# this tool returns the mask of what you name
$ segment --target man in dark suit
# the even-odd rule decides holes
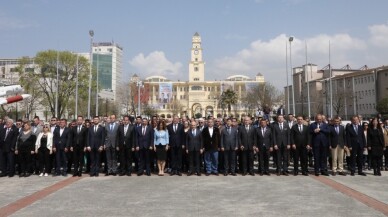
[[[247,116],[247,117],[244,118],[244,125],[243,125],[238,128],[239,146],[241,152],[241,156],[242,160],[241,159],[242,167],[242,175],[245,176],[248,171],[250,175],[254,176],[253,164],[254,158],[254,142],[255,130],[253,126],[250,124],[252,123],[251,118]]]
[[[70,148],[70,150],[73,154],[73,161],[74,167],[73,176],[82,176],[82,170],[84,162],[84,155],[87,139],[88,133],[88,129],[84,126],[83,125],[83,116],[78,116],[77,119],[77,126],[76,126],[71,129],[72,131],[72,142]]]
[[[57,175],[67,176],[67,160],[66,153],[69,149],[70,148],[70,144],[72,141],[70,128],[67,127],[67,123],[66,119],[62,119],[61,118],[59,128],[54,129],[53,140],[54,140],[53,145],[53,151],[55,152],[56,162],[56,171],[54,175],[59,176]]]
[[[207,127],[206,127],[202,130],[202,134],[204,147],[205,156],[204,157],[206,169],[206,174],[207,176],[211,174],[218,176],[218,151],[220,147],[220,134],[218,128],[214,127],[214,120],[210,117],[207,122]]]
[[[345,128],[340,124],[340,120],[337,116],[334,120],[334,124],[331,128],[330,138],[331,140],[330,145],[332,161],[332,174],[334,177],[338,171],[338,175],[342,175],[346,176],[346,174],[343,170],[344,149],[347,145],[346,144],[346,137]]]
[[[89,127],[88,131],[87,150],[90,154],[91,166],[90,172],[90,176],[99,176],[100,157],[100,153],[102,152],[105,139],[105,131],[104,127],[100,126],[99,123],[99,116],[95,116],[93,119],[93,125]]]
[[[221,150],[224,156],[224,176],[227,176],[229,172],[230,172],[232,176],[236,176],[236,150],[238,150],[239,144],[238,136],[238,132],[237,128],[233,128],[232,125],[232,120],[228,119],[226,124],[227,124],[225,128],[224,126],[221,132]]]
[[[0,168],[2,172],[0,175],[0,177],[3,177],[8,175],[9,177],[13,177],[15,173],[15,149],[17,138],[19,134],[17,127],[13,124],[15,122],[11,119],[7,119],[5,125],[4,124],[5,128],[4,127],[0,127],[0,163],[1,167]]]
[[[124,175],[131,176],[132,168],[132,152],[134,151],[136,140],[136,130],[135,125],[131,125],[130,122],[130,117],[128,116],[124,116],[123,123],[124,124],[119,127],[118,133],[119,141],[120,159],[121,165],[120,164],[121,169],[121,173],[118,175],[122,176]]]
[[[346,128],[346,142],[349,147],[349,149],[351,152],[350,159],[350,163],[351,175],[354,176],[356,167],[356,163],[357,161],[358,174],[362,176],[366,176],[366,175],[362,170],[362,162],[363,152],[365,151],[366,147],[366,140],[365,135],[362,128],[359,124],[359,119],[357,116],[353,116],[352,119],[352,124],[349,124]]]
[[[307,150],[311,148],[310,142],[311,144],[310,132],[308,126],[304,125],[304,121],[302,116],[297,116],[297,124],[293,125],[291,129],[290,140],[292,146],[291,149],[293,153],[294,167],[294,176],[298,175],[299,171],[299,160],[301,167],[302,175],[308,176],[307,157],[307,152],[309,151]]]
[[[259,156],[259,173],[262,177],[263,174],[270,176],[269,169],[269,160],[270,154],[273,150],[273,135],[271,129],[267,126],[267,122],[265,119],[261,119],[260,122],[260,127],[256,128],[255,137],[255,149]]]
[[[119,125],[116,121],[116,114],[115,116],[114,114],[110,116],[110,123],[107,123],[105,129],[105,142],[104,149],[106,154],[107,164],[107,171],[106,176],[111,175],[116,176],[117,172],[117,155],[118,143],[118,131]]]
[[[274,152],[275,150],[277,157],[276,156],[277,163],[276,161],[277,169],[277,176],[281,173],[286,176],[288,176],[288,166],[290,146],[290,129],[288,123],[285,122],[284,117],[283,115],[279,115],[277,118],[277,122],[273,123],[272,128],[274,139]]]
[[[152,126],[148,125],[148,121],[147,118],[143,118],[142,122],[142,126],[137,128],[137,137],[136,150],[139,154],[139,170],[137,175],[139,176],[143,175],[144,171],[145,169],[146,171],[146,175],[149,176],[151,175],[150,166],[150,152],[153,148],[154,136],[154,130]]]
[[[200,169],[200,156],[203,152],[203,141],[201,131],[197,128],[197,124],[194,120],[190,123],[190,127],[191,129],[187,132],[186,141],[186,153],[188,154],[189,160],[189,164],[190,170],[187,175],[189,176],[196,172],[197,176],[201,176]],[[195,167],[194,165],[195,162]]]
[[[313,150],[314,158],[314,167],[315,175],[318,176],[320,171],[322,175],[328,176],[329,175],[327,171],[327,154],[329,143],[329,136],[330,130],[329,126],[325,123],[323,122],[323,118],[321,114],[317,114],[315,118],[315,122],[310,125],[310,129],[309,129],[311,136],[311,141]]]
[[[185,144],[185,136],[184,127],[183,125],[179,123],[179,117],[176,115],[174,115],[172,124],[168,125],[167,129],[169,134],[169,148],[171,155],[171,168],[172,170],[170,175],[177,175],[182,176],[181,172],[183,151]]]

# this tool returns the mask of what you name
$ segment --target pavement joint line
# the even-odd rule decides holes
[[[331,187],[336,190],[350,197],[351,198],[355,199],[360,202],[382,213],[387,216],[388,216],[388,205],[376,199],[358,191],[354,190],[354,189],[349,187],[334,180],[321,176],[318,177],[314,176],[309,176],[316,180],[326,185]]]
[[[44,188],[38,191],[13,202],[5,206],[0,208],[0,217],[2,217],[9,216],[22,209],[34,203],[63,188],[83,178],[81,177],[70,177],[68,178],[60,181],[50,186]]]

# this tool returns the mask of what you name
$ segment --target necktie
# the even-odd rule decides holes
[[[303,126],[299,125],[299,131],[302,132],[302,127]]]
[[[79,126],[78,128],[78,132],[79,134],[81,130],[81,126]]]
[[[265,128],[262,128],[262,135],[264,138],[265,132]]]
[[[320,124],[318,122],[317,127],[319,130],[320,128]]]
[[[229,126],[227,129],[228,133],[229,135],[231,131],[231,130]]]
[[[356,125],[354,125],[354,129],[357,135],[358,135],[358,126]]]
[[[5,141],[9,133],[10,129],[11,128],[7,128],[6,134],[4,140]]]
[[[143,132],[142,130],[143,137],[145,134],[145,127],[143,127]]]
[[[110,126],[110,131],[114,130],[113,129],[113,123],[111,123]]]
[[[128,128],[128,126],[125,126],[124,129],[124,135],[126,135]]]
[[[97,126],[94,127],[94,131],[96,134],[97,130]]]
[[[195,130],[192,131],[193,136],[196,136]]]
[[[336,126],[336,130],[337,136],[339,133],[339,128],[340,127]]]
[[[280,124],[280,129],[282,132],[283,128],[283,124]]]
[[[175,123],[174,126],[174,132],[176,132],[177,127]]]

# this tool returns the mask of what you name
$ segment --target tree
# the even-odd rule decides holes
[[[117,89],[117,99],[120,99],[120,113],[123,115],[129,115],[131,111],[132,106],[131,105],[131,99],[134,99],[131,97],[130,84],[129,82],[121,82]]]
[[[150,117],[156,114],[157,114],[157,110],[153,107],[146,103],[144,103],[142,107],[143,114]]]
[[[384,115],[387,115],[388,113],[388,97],[384,98],[378,102],[376,106],[376,110],[380,113]]]
[[[283,104],[284,95],[274,86],[270,83],[266,81],[263,85],[259,85],[254,87],[248,92],[247,92],[245,97],[242,100],[250,112],[252,108],[253,109],[268,107],[271,111],[275,106]]]
[[[170,111],[175,115],[177,115],[181,113],[182,111],[183,106],[182,105],[179,100],[172,100],[169,104],[168,106]]]
[[[25,92],[31,95],[31,97],[23,101],[26,114],[25,117],[29,119],[31,118],[30,116],[38,107],[42,102],[43,93],[36,79],[31,79],[31,75],[35,73],[33,68],[29,66],[31,59],[27,57],[22,57],[19,62],[19,64],[16,68],[16,69],[19,73],[19,78],[20,76],[19,82],[22,87],[23,87]]]
[[[333,109],[336,113],[337,117],[344,108],[345,106],[345,99],[349,93],[348,92],[341,89],[342,90],[338,90],[334,96],[333,103],[332,102],[333,108]]]
[[[231,112],[231,106],[236,104],[238,100],[238,97],[235,91],[229,89],[225,91],[224,91],[221,96],[221,106],[226,105],[228,110],[229,116]]]
[[[50,50],[46,51],[38,52],[34,60],[36,66],[35,73],[29,74],[29,80],[32,82],[36,82],[39,90],[43,92],[44,98],[43,104],[46,104],[53,116],[55,115],[56,93],[58,94],[58,119],[62,116],[66,110],[71,98],[75,98],[75,93],[77,73],[76,65],[77,59],[77,55],[67,51],[59,51]],[[89,63],[87,59],[83,57],[79,57],[78,65],[79,97],[79,102],[87,103],[87,98],[89,83]],[[57,63],[58,65],[58,70],[59,78],[57,81]],[[80,108],[85,108],[84,106],[80,105]],[[93,86],[95,90],[95,80]],[[57,89],[57,83],[59,88]]]

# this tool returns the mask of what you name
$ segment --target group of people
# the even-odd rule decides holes
[[[198,119],[174,116],[171,120],[156,116],[149,118],[125,116],[119,121],[114,114],[101,120],[97,115],[90,120],[80,117],[68,124],[66,119],[51,118],[50,124],[45,124],[36,116],[32,122],[5,118],[0,124],[0,177],[13,177],[16,173],[21,177],[27,177],[33,174],[44,176],[51,174],[55,176],[66,176],[70,172],[74,176],[82,176],[83,172],[98,177],[101,171],[107,176],[131,176],[134,171],[138,176],[145,175],[149,176],[153,173],[163,177],[167,171],[171,176],[185,173],[189,176],[194,175],[229,175],[236,176],[238,172],[244,175],[271,175],[271,173],[288,176],[290,172],[289,165],[293,164],[292,174],[309,176],[309,166],[313,166],[315,176],[324,175],[346,175],[348,170],[352,176],[356,174],[364,176],[364,156],[368,152],[368,166],[373,168],[374,175],[381,176],[381,170],[388,170],[388,119],[384,124],[380,118],[371,119],[369,123],[363,123],[358,116],[352,117],[350,124],[343,126],[339,117],[329,120],[323,115],[317,114],[313,123],[301,116],[288,115],[287,118],[280,113],[273,122],[263,118],[253,119],[247,116],[243,117],[240,124],[236,118],[215,118],[210,116],[206,119]],[[270,158],[273,162],[274,171],[270,171]],[[258,162],[257,171],[254,166],[254,161]],[[346,158],[347,169],[343,166]],[[383,156],[386,162],[383,166]]]

